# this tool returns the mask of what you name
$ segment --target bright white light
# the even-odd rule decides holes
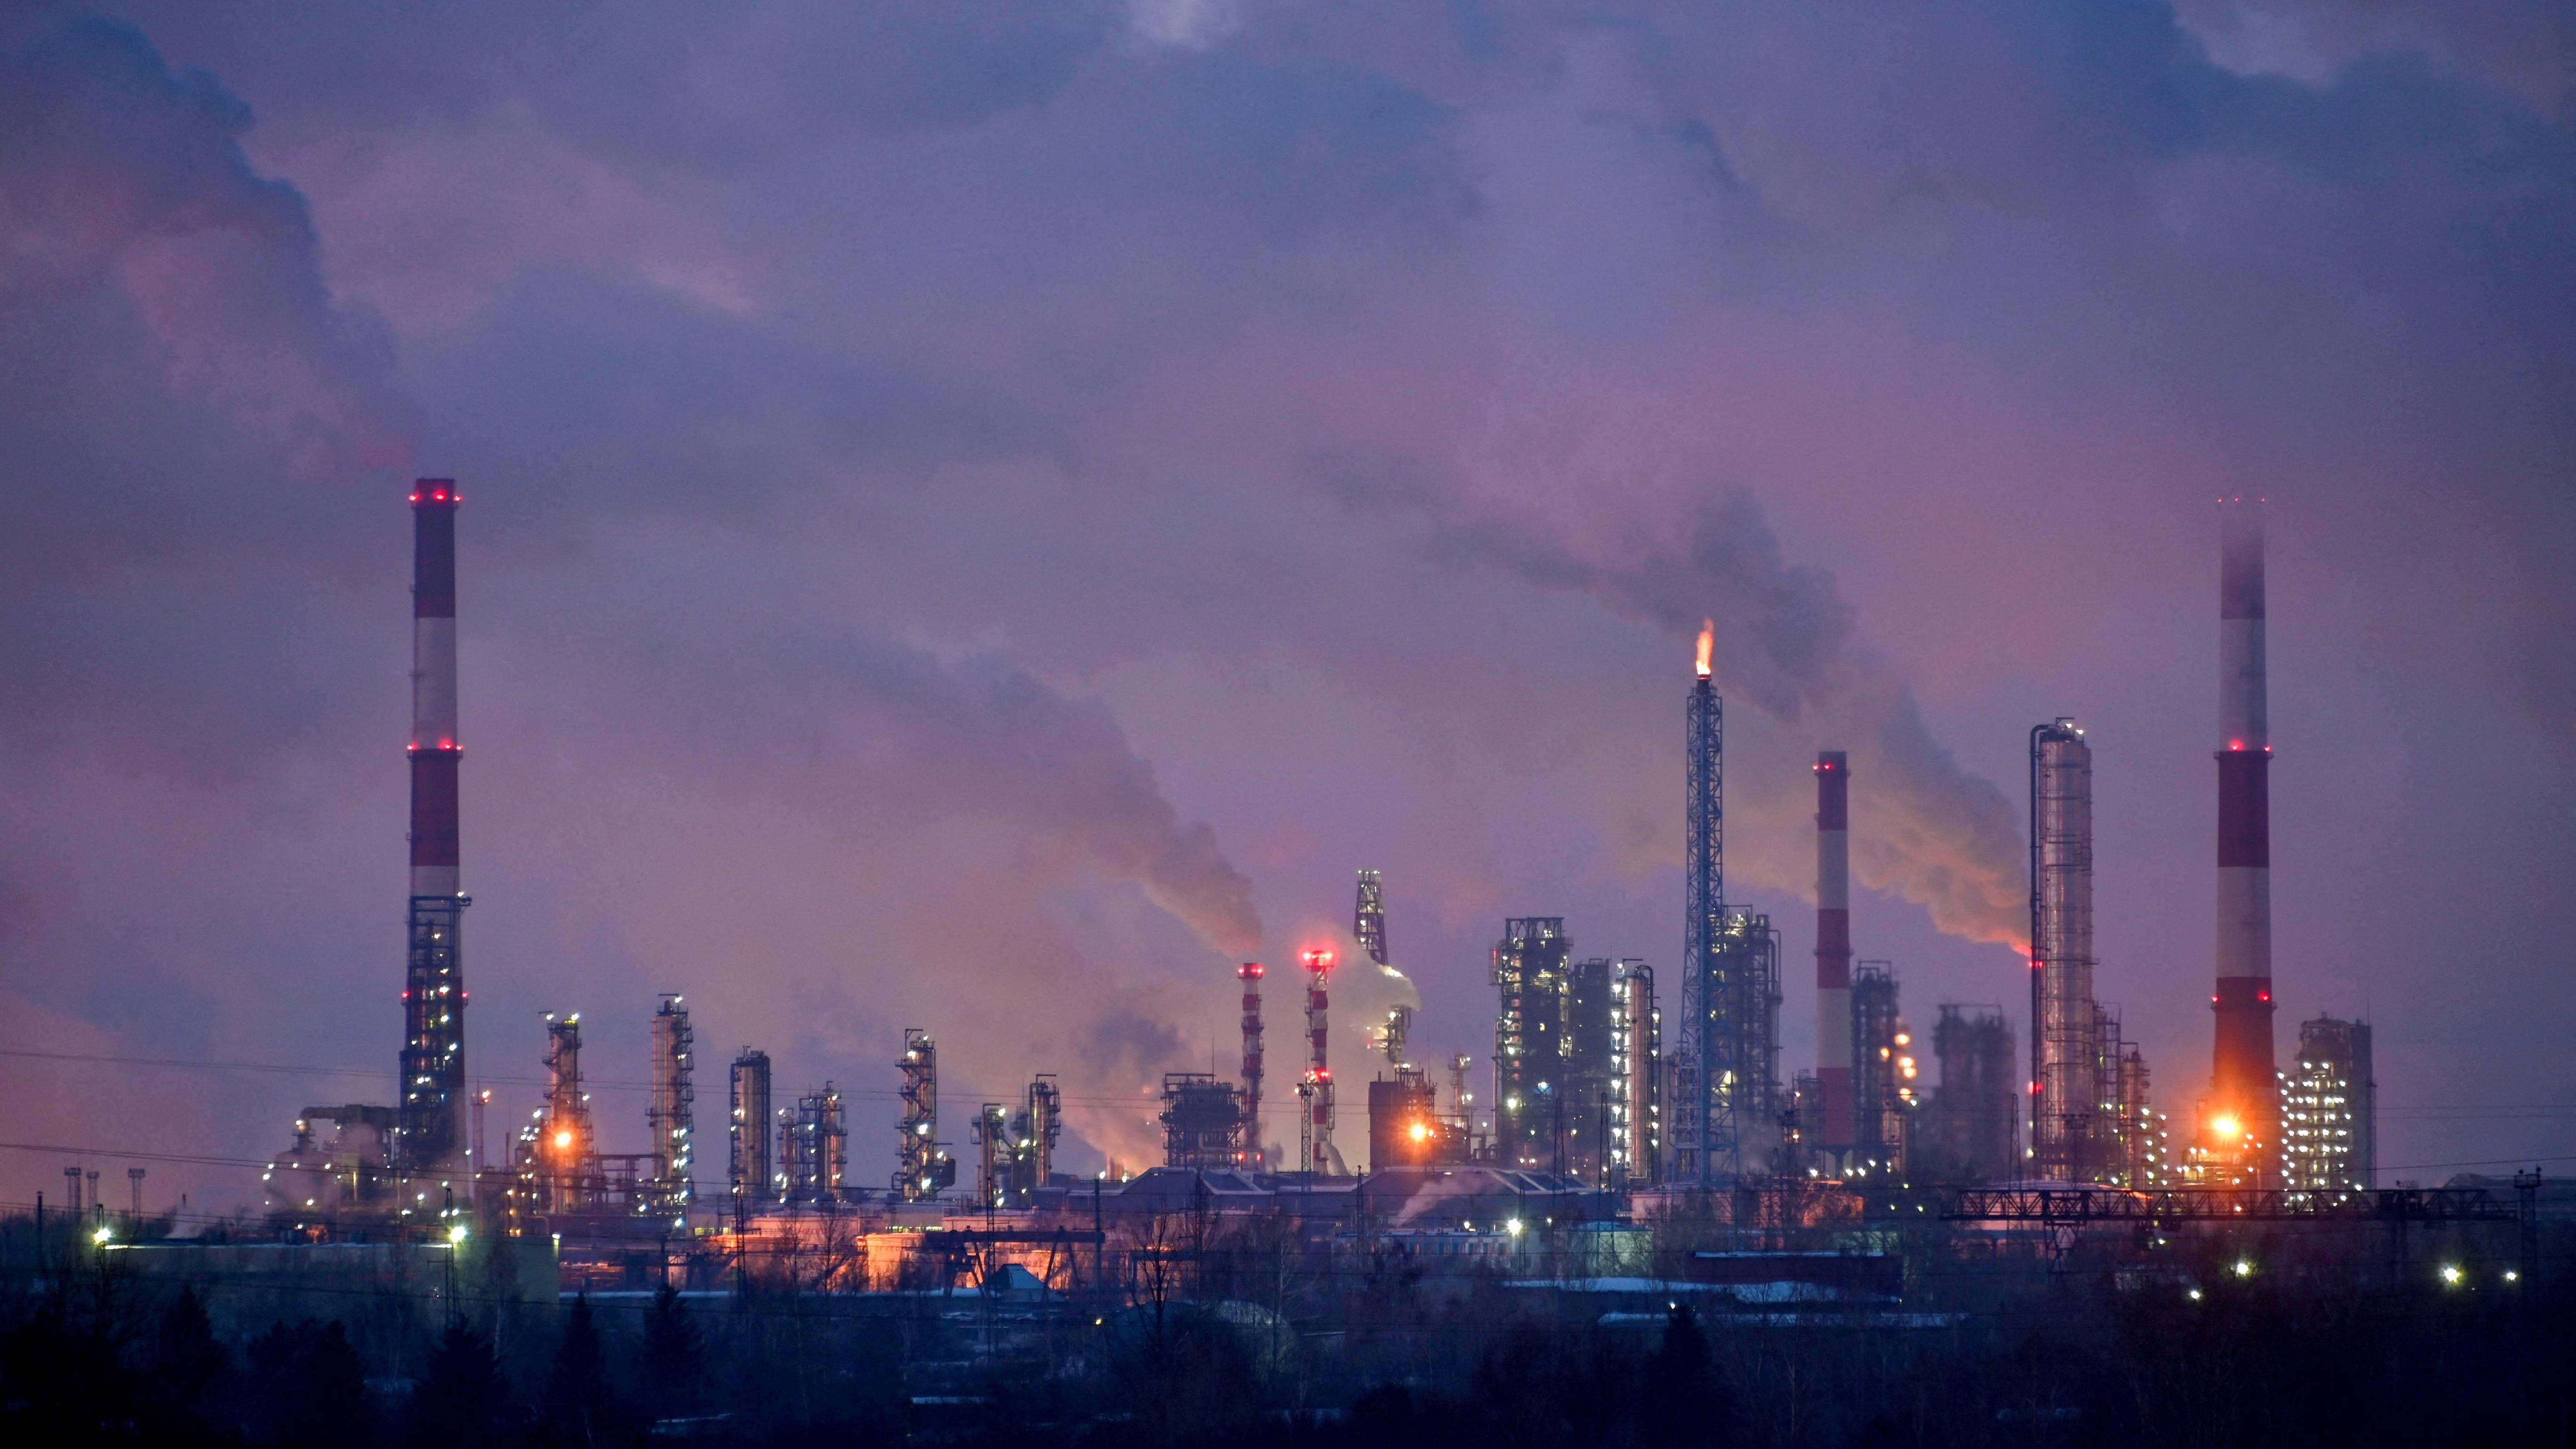
[[[2463,1282],[2464,1272],[2459,1266],[2446,1264],[2441,1267],[2440,1274],[2443,1280],[2447,1285],[2456,1286]]]
[[[2202,1291],[2196,1288],[2194,1288],[2188,1291],[2188,1298],[2193,1301],[2200,1301],[2203,1296]]]
[[[1506,1230],[1509,1235],[1517,1237],[1522,1233],[1524,1225],[1520,1219],[1512,1218],[1507,1221]]]
[[[2502,1276],[2504,1281],[2509,1283],[2518,1282],[2519,1275],[2517,1271],[2513,1270],[2506,1270]]]
[[[103,1246],[111,1241],[112,1233],[109,1228],[102,1226],[96,1230],[93,1236],[93,1243]]]
[[[2233,1272],[2241,1278],[2250,1277],[2254,1271],[2254,1264],[2249,1260],[2240,1259],[2233,1266]]]
[[[448,1240],[452,1245],[462,1245],[467,1239],[469,1235],[469,1227],[463,1223],[458,1223],[450,1227],[447,1234]]]

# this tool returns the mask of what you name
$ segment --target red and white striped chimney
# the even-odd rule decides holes
[[[2272,1024],[2267,772],[2270,756],[2266,695],[2264,550],[2259,504],[2239,500],[2222,506],[2222,549],[2216,937],[2215,1046],[2209,1121],[2203,1123],[2205,1143],[2262,1178],[2270,1178],[2279,1146],[2279,1118]]]
[[[409,748],[411,780],[410,892],[413,897],[454,896],[460,893],[459,743],[456,635],[455,513],[460,499],[451,479],[422,479],[410,497],[415,514],[413,725]]]
[[[1818,912],[1816,941],[1818,1118],[1812,1141],[1831,1150],[1847,1149],[1855,1142],[1853,1114],[1853,1037],[1851,1007],[1851,944],[1849,906],[1848,797],[1849,767],[1845,751],[1825,751],[1817,756],[1817,874]]]

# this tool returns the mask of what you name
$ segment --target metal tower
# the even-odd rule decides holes
[[[2071,718],[2034,727],[2030,736],[2031,965],[2031,1177],[2068,1183],[2090,1180],[2099,1164],[2097,1111],[2103,1099],[2097,1083],[2098,1045],[2092,907],[2092,799],[2089,745]]]
[[[773,1159],[771,1129],[773,1114],[770,1059],[766,1053],[745,1047],[737,1056],[730,1068],[730,1143],[729,1184],[738,1206],[773,1201],[777,1191],[777,1170]]]
[[[647,1114],[654,1158],[654,1204],[662,1211],[683,1215],[692,1204],[694,1194],[693,1085],[693,1032],[682,996],[665,993],[652,1024],[652,1100]]]
[[[1777,1078],[1778,936],[1766,916],[1726,907],[1723,882],[1724,835],[1722,703],[1712,678],[1713,624],[1700,635],[1697,669],[1687,714],[1686,908],[1678,1105],[1674,1125],[1676,1179],[1705,1187],[1764,1170],[1779,1131]]]
[[[1300,1164],[1301,1170],[1318,1173],[1328,1172],[1339,1159],[1331,1141],[1335,1118],[1335,1094],[1328,1063],[1328,975],[1335,961],[1332,951],[1317,949],[1304,952],[1301,960],[1308,974],[1307,1022],[1311,1053],[1309,1066],[1299,1092],[1306,1105],[1308,1129],[1304,1143],[1306,1160]]]
[[[1260,1116],[1263,1069],[1263,1023],[1260,985],[1264,972],[1260,963],[1246,962],[1237,970],[1243,987],[1241,1023],[1242,1041],[1241,1087],[1244,1128],[1241,1161],[1256,1172],[1267,1166]]]
[[[954,1164],[944,1161],[936,1143],[937,1101],[936,1045],[928,1033],[918,1028],[906,1028],[902,1070],[899,1164],[891,1185],[903,1201],[926,1201],[953,1180]]]
[[[1357,892],[1353,933],[1363,951],[1374,964],[1382,967],[1388,965],[1385,916],[1381,872],[1372,868],[1358,871]]]

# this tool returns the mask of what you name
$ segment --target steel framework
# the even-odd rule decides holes
[[[652,1024],[652,1098],[647,1117],[656,1160],[650,1204],[664,1212],[684,1214],[693,1202],[694,1133],[693,1032],[682,996],[665,993]]]
[[[2341,1192],[2238,1188],[2184,1188],[2137,1192],[2098,1188],[2056,1187],[2052,1188],[1965,1188],[1945,1192],[1940,1217],[1951,1221],[2118,1222],[2359,1220],[2418,1222],[2515,1220],[2517,1211],[2482,1189],[2411,1189]]]
[[[745,1047],[730,1066],[729,1185],[737,1203],[745,1205],[775,1200],[779,1187],[771,1133],[774,1118],[770,1060],[767,1053]]]
[[[937,1145],[937,1058],[935,1042],[925,1030],[907,1027],[904,1034],[904,1051],[900,1065],[902,1074],[899,1164],[890,1184],[899,1197],[908,1202],[929,1200],[953,1178],[953,1165],[943,1164]]]
[[[1778,935],[1765,915],[1729,908],[1724,900],[1723,704],[1711,677],[1705,634],[1700,671],[1690,696],[1686,726],[1686,909],[1677,1108],[1672,1125],[1677,1180],[1712,1187],[1765,1171],[1780,1126],[1777,1059]]]

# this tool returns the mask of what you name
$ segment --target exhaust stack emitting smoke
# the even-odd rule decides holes
[[[1921,906],[1943,933],[2027,952],[2026,886],[2018,815],[2001,788],[1965,772],[1935,738],[1906,676],[1863,635],[1831,575],[1817,566],[1789,564],[1755,503],[1740,495],[1705,505],[1675,543],[1627,543],[1613,562],[1595,562],[1553,530],[1490,518],[1462,530],[1476,549],[1533,584],[1585,594],[1617,613],[1679,633],[1697,632],[1699,673],[1713,673],[1715,633],[1722,622],[1729,634],[1729,690],[1811,744],[1840,743],[1874,783],[1863,827],[1850,835],[1854,874],[1862,884]],[[1787,890],[1807,888],[1806,871],[1784,871],[1763,883]]]

